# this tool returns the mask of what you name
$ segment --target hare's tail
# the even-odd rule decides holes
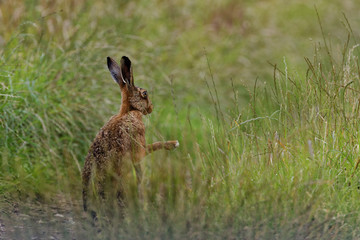
[[[91,178],[92,168],[93,162],[91,158],[87,157],[85,161],[84,168],[82,173],[83,191],[82,189],[83,207],[84,211],[87,211],[87,200],[89,183]]]

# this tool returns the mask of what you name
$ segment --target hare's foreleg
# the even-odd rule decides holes
[[[142,169],[140,164],[134,164],[134,168],[136,173],[137,183],[137,185],[141,185],[140,184],[142,180]]]
[[[142,194],[140,184],[141,186],[142,176],[142,171],[141,164],[134,164],[134,168],[136,173],[137,183],[137,185],[138,195],[141,200],[143,199],[143,195]]]
[[[157,142],[156,142],[152,144],[147,145],[146,150],[146,154],[148,154],[154,151],[156,151],[162,149],[171,150],[178,147],[179,145],[179,143],[176,139],[175,141]]]

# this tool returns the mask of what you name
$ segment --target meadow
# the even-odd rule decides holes
[[[283,0],[254,1],[216,0],[211,2],[186,0],[165,1],[31,0],[0,0],[0,239],[360,239],[360,183],[359,154],[360,134],[358,123],[360,104],[360,68],[359,64],[360,42],[360,2],[348,0],[287,1]],[[81,170],[90,144],[98,131],[108,119],[119,111],[121,96],[119,89],[111,78],[106,65],[107,55],[119,60],[124,55],[130,57],[134,66],[135,84],[147,89],[155,110],[145,118],[147,142],[178,139],[181,147],[173,151],[160,151],[147,156],[142,163],[144,174],[141,186],[142,197],[132,194],[125,219],[100,217],[96,227],[82,209],[81,192]]]

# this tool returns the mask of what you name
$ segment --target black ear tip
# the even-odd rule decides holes
[[[123,56],[122,59],[122,63],[123,61],[126,66],[131,66],[131,62],[129,58],[127,56]]]
[[[112,60],[108,55],[107,59],[107,63],[108,67],[110,67]]]

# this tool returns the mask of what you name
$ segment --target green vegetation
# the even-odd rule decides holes
[[[359,3],[350,0],[336,1],[315,1],[236,1],[218,0],[210,4],[205,1],[180,0],[175,3],[164,1],[99,1],[63,0],[53,1],[0,1],[0,237],[15,239],[48,238],[153,239],[343,239],[360,238],[360,182],[359,155],[360,133],[358,126],[360,102],[359,30],[360,24]],[[155,108],[153,113],[145,118],[148,142],[161,140],[180,139],[180,148],[170,152],[157,152],[143,159],[144,176],[141,188],[142,197],[132,196],[125,219],[100,218],[95,228],[81,207],[81,170],[90,143],[101,126],[120,108],[120,91],[111,78],[106,67],[106,57],[111,56],[118,60],[123,55],[129,56],[134,64],[135,84],[148,89]]]

